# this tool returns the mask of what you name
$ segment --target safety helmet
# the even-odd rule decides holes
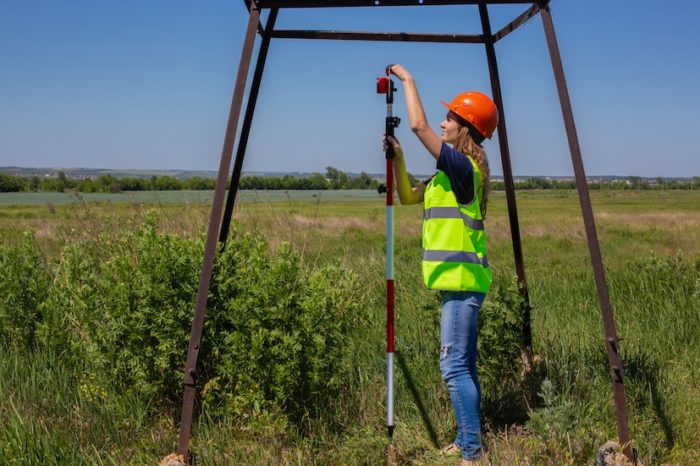
[[[467,91],[460,94],[454,98],[450,104],[443,101],[440,103],[474,127],[482,136],[490,139],[498,123],[499,117],[497,107],[489,97],[482,93],[475,91]]]

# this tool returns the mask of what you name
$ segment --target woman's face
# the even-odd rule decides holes
[[[449,113],[445,118],[440,124],[441,132],[441,140],[449,144],[453,144],[457,141],[459,133],[460,128],[459,124],[449,117]]]

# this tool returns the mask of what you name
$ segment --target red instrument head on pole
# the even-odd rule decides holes
[[[377,93],[380,94],[387,94],[390,83],[390,78],[386,77],[378,77],[377,80]]]

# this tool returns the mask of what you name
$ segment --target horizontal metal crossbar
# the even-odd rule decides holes
[[[489,4],[530,4],[534,3],[533,1],[513,0],[256,0],[256,4],[258,8],[310,8],[333,7],[371,7],[376,6],[380,7],[397,6],[419,6],[442,5],[466,5]]]
[[[494,42],[496,42],[503,38],[515,30],[533,17],[539,12],[541,7],[537,4],[533,4],[530,8],[511,22],[505,26],[494,35]]]
[[[258,9],[342,7],[375,6],[406,6],[439,5],[512,4],[532,4],[530,8],[493,35],[492,40],[496,42],[508,35],[537,14],[542,7],[547,4],[549,0],[524,1],[520,0],[254,0]],[[482,34],[409,33],[403,32],[371,32],[320,30],[278,30],[270,32],[270,38],[340,40],[413,42],[436,43],[472,43],[477,44],[486,42],[486,37]],[[259,23],[258,31],[262,36],[265,32]],[[249,0],[243,0],[249,11],[250,5]]]
[[[360,32],[321,30],[274,30],[269,36],[273,38],[310,39],[343,40],[380,41],[430,42],[441,43],[485,43],[484,35],[442,34],[418,33],[386,32]]]

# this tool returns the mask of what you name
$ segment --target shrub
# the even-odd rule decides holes
[[[329,266],[313,271],[301,266],[298,257],[284,244],[270,261],[265,257],[266,247],[261,239],[247,236],[234,247],[227,248],[217,265],[216,276],[212,290],[215,296],[209,320],[216,326],[216,337],[208,339],[204,349],[219,362],[211,375],[210,382],[205,389],[205,401],[220,406],[225,412],[253,416],[262,412],[282,410],[297,424],[308,414],[318,416],[326,409],[348,375],[345,371],[352,356],[345,349],[344,341],[352,326],[369,307],[357,298],[360,282],[339,267]]]
[[[156,219],[151,215],[141,229],[132,233],[103,235],[95,239],[66,246],[54,266],[52,287],[30,235],[18,248],[3,247],[0,251],[3,278],[1,286],[2,336],[29,347],[36,342],[60,353],[96,387],[128,392],[153,401],[158,407],[177,406],[182,394],[182,378],[203,252],[203,243],[156,233]],[[232,413],[245,417],[281,413],[281,419],[299,423],[306,415],[320,416],[339,389],[352,363],[343,341],[355,321],[369,308],[357,295],[359,281],[336,265],[314,270],[304,266],[286,244],[272,255],[261,238],[235,233],[216,258],[197,376],[209,414]]]
[[[496,279],[493,284],[479,314],[478,329],[478,359],[479,375],[483,396],[484,415],[492,421],[501,421],[512,422],[524,416],[525,412],[522,402],[522,381],[520,376],[522,364],[521,356],[523,340],[523,301],[516,280]]]
[[[89,373],[97,373],[118,387],[163,400],[175,400],[181,392],[183,366],[201,258],[202,245],[170,235],[158,235],[155,230],[155,218],[151,218],[137,233],[102,235],[96,240],[66,246],[56,267],[54,284],[49,290],[41,333],[43,342],[70,355],[70,359]]]
[[[34,241],[34,235],[32,231],[27,231],[22,240],[17,246],[11,247],[0,243],[0,341],[16,346],[28,346],[34,344],[35,330],[40,318],[40,306],[46,298],[48,285],[50,281],[43,258]]]

